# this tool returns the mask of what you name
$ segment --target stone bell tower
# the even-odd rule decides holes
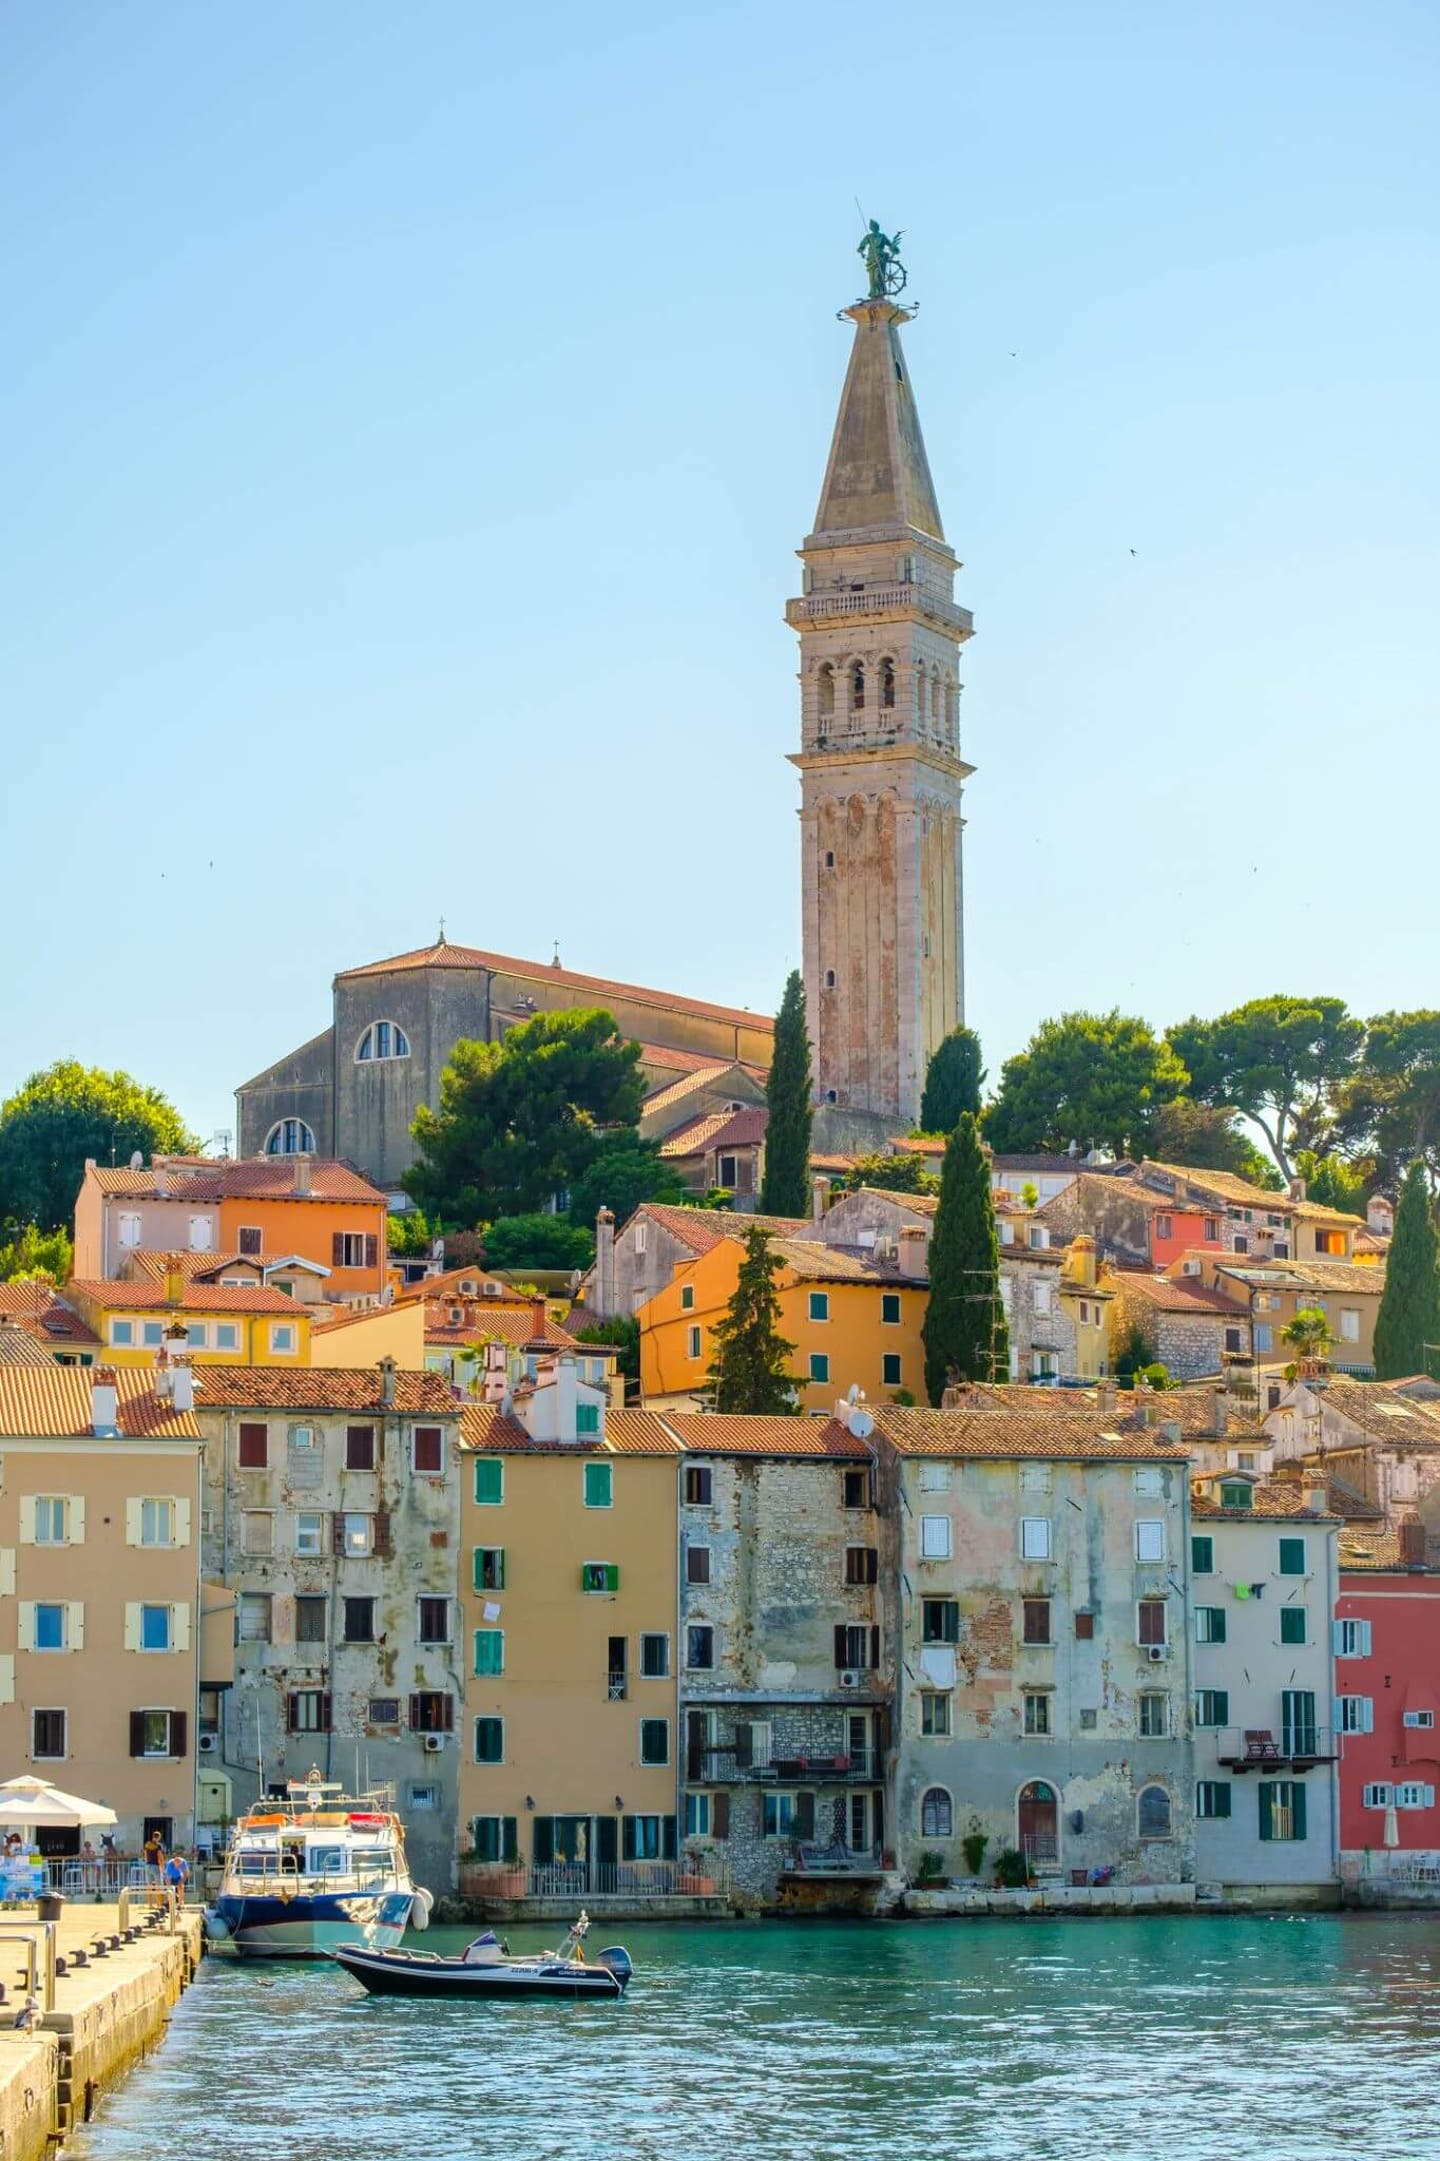
[[[803,593],[787,604],[787,619],[801,639],[802,749],[791,758],[802,774],[803,934],[804,972],[821,1134],[830,1146],[865,1145],[908,1128],[918,1116],[927,1063],[942,1037],[963,1019],[962,789],[972,769],[960,758],[958,649],[972,633],[972,615],[952,600],[957,559],[945,540],[899,330],[912,316],[892,297],[904,277],[889,241],[872,229],[891,257],[870,257],[871,296],[842,311],[856,332],[814,528],[802,546]]]

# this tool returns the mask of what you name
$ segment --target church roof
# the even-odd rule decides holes
[[[774,1029],[771,1016],[746,1009],[730,1008],[670,993],[576,972],[552,963],[528,961],[443,941],[429,946],[338,972],[336,983],[401,972],[435,968],[481,970],[560,985],[653,1006],[692,1013],[768,1033]]]
[[[913,528],[944,542],[943,528],[898,329],[909,315],[889,301],[864,302],[846,311],[857,327],[812,538],[873,527]]]

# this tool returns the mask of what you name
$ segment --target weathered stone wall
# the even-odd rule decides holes
[[[1017,1247],[1001,1247],[1000,1260],[1001,1290],[1009,1326],[1011,1376],[1022,1383],[1036,1377],[1038,1352],[1050,1353],[1056,1361],[1055,1378],[1072,1380],[1080,1375],[1075,1314],[1067,1309],[1060,1295],[1063,1255],[1057,1248],[1038,1253]],[[1038,1311],[1045,1294],[1036,1290],[1039,1285],[1048,1286],[1050,1312]]]
[[[327,1029],[236,1090],[237,1127],[236,1152],[241,1158],[263,1153],[271,1128],[282,1118],[296,1116],[305,1120],[314,1132],[316,1152],[323,1157],[336,1154],[334,1107],[334,1030]]]
[[[1136,1197],[1133,1185],[1127,1179],[1081,1174],[1052,1198],[1043,1202],[1035,1211],[1036,1218],[1051,1230],[1052,1243],[1063,1245],[1083,1234],[1095,1239],[1098,1257],[1125,1265],[1149,1265],[1151,1208]]]

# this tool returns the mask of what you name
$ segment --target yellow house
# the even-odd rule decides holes
[[[1109,1353],[1109,1312],[1116,1292],[1100,1279],[1095,1240],[1083,1235],[1072,1240],[1065,1253],[1059,1284],[1060,1304],[1074,1325],[1076,1349],[1076,1378],[1090,1380],[1107,1374]]]
[[[502,1405],[469,1407],[462,1425],[461,1597],[466,1684],[459,1775],[462,1892],[479,1897],[603,1895],[618,1889],[669,1891],[677,1881],[679,1758],[677,1719],[677,1443],[649,1412],[610,1412],[603,1389],[580,1380],[573,1357],[562,1353],[538,1383],[522,1383]]]
[[[829,1415],[837,1397],[855,1384],[873,1400],[895,1400],[902,1390],[917,1402],[925,1400],[922,1328],[929,1288],[924,1273],[925,1232],[905,1230],[899,1235],[899,1262],[892,1267],[803,1240],[775,1238],[770,1248],[782,1265],[775,1278],[780,1307],[779,1334],[797,1347],[790,1363],[803,1411]],[[714,1332],[734,1292],[745,1251],[737,1239],[729,1236],[679,1269],[668,1285],[638,1310],[642,1396],[648,1408],[688,1410],[702,1397],[714,1352]]]
[[[29,1770],[116,1809],[118,1852],[137,1855],[147,1830],[158,1829],[168,1844],[193,1838],[195,1806],[197,1657],[202,1611],[199,1563],[201,1433],[194,1411],[156,1392],[153,1376],[99,1365],[87,1370],[50,1365],[0,1368],[0,1719],[0,1754],[13,1770]],[[79,1852],[80,1832],[42,1833],[42,1849],[56,1856]]]
[[[318,1320],[312,1333],[312,1351],[317,1362],[331,1369],[373,1369],[387,1356],[401,1372],[420,1372],[426,1369],[424,1305],[396,1303]]]
[[[104,1355],[116,1365],[153,1367],[162,1348],[197,1363],[304,1366],[311,1362],[311,1316],[308,1306],[269,1286],[194,1282],[178,1264],[159,1280],[73,1281],[65,1287],[65,1299],[103,1346]]]

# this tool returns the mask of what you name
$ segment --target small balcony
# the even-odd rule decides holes
[[[1215,1736],[1218,1764],[1242,1775],[1252,1771],[1261,1773],[1300,1772],[1338,1759],[1332,1730],[1305,1720],[1273,1729],[1217,1729]]]
[[[640,1860],[605,1863],[587,1861],[558,1862],[546,1865],[461,1863],[460,1895],[484,1903],[503,1901],[568,1904],[584,1901],[603,1913],[607,1906],[645,1908],[651,1901],[708,1899],[723,1903],[731,1894],[729,1863],[708,1849],[703,1856],[692,1860]]]
[[[880,1751],[870,1746],[833,1753],[788,1754],[782,1747],[741,1750],[735,1743],[687,1752],[686,1777],[691,1784],[771,1783],[785,1786],[804,1785],[827,1786],[877,1782],[882,1775]]]

